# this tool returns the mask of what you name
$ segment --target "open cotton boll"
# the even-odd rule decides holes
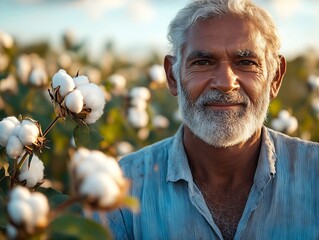
[[[279,118],[275,119],[274,118],[271,122],[271,127],[275,130],[282,132],[283,132],[286,127],[286,125],[285,121]]]
[[[35,86],[42,86],[47,84],[48,80],[48,76],[44,68],[40,67],[36,67],[38,68],[34,68],[31,72],[29,79],[30,84],[31,84]]]
[[[7,235],[9,239],[16,239],[18,235],[18,231],[17,228],[10,224],[7,224],[6,227],[6,235]]]
[[[30,166],[30,168],[28,168],[28,160],[25,160],[20,170],[20,173],[18,178],[20,182],[26,180],[26,187],[27,187],[31,188],[37,186],[35,185],[43,180],[44,172],[44,165],[42,161],[35,155],[33,155]],[[20,162],[21,158],[17,161]]]
[[[86,158],[90,155],[90,151],[87,149],[82,147],[78,149],[73,155],[71,159],[71,167],[77,166],[80,163],[84,162]]]
[[[168,127],[169,125],[169,121],[165,116],[159,115],[157,115],[153,118],[152,123],[155,129],[156,128],[160,128],[164,129]]]
[[[28,146],[36,142],[38,137],[40,133],[38,126],[33,122],[29,120],[23,120],[21,124],[21,127],[19,131],[18,136],[21,142],[24,146]]]
[[[0,145],[4,147],[6,146],[9,138],[13,133],[15,128],[20,122],[14,117],[6,117],[8,118],[4,118],[0,123]],[[13,119],[15,118],[17,121],[17,122]]]
[[[45,195],[39,192],[33,192],[31,195],[31,196],[28,201],[33,211],[33,218],[32,220],[33,226],[40,227],[44,227],[47,225],[48,221],[49,205],[48,200]]]
[[[130,90],[129,95],[132,98],[140,98],[146,101],[150,99],[151,95],[150,90],[148,88],[144,87],[135,87]]]
[[[98,168],[90,161],[87,160],[80,163],[81,164],[76,165],[75,170],[76,177],[79,181],[80,180],[86,177],[91,174],[95,174],[96,171],[98,171]]]
[[[134,147],[129,142],[125,141],[122,141],[118,143],[117,143],[116,147],[117,153],[119,156],[124,156],[134,151]]]
[[[10,199],[18,199],[26,201],[30,198],[31,194],[29,190],[26,188],[18,185],[17,187],[16,185],[10,193]]]
[[[118,74],[114,74],[110,76],[109,79],[110,82],[115,89],[124,89],[126,86],[126,82],[127,82],[126,78],[122,75]]]
[[[11,135],[8,140],[6,147],[6,152],[9,157],[13,159],[15,159],[21,155],[23,153],[24,147],[23,145],[17,136],[13,135]]]
[[[90,83],[90,82],[87,76],[83,75],[79,75],[81,76],[74,77],[73,80],[75,84],[75,87],[77,87],[81,85]]]
[[[141,110],[145,110],[147,107],[147,103],[144,99],[138,98],[133,98],[132,100],[131,98],[130,105],[133,107]]]
[[[291,116],[287,123],[286,133],[287,132],[289,134],[291,134],[295,132],[298,128],[298,122],[296,118],[292,116]]]
[[[102,116],[105,104],[105,100],[103,92],[100,88],[100,87],[93,83],[88,83],[90,84],[84,84],[77,87],[76,89],[80,91],[83,97],[83,102],[84,100],[85,107],[91,109],[91,112],[89,113],[84,121],[89,124],[91,124],[95,122]]]
[[[290,117],[290,113],[286,110],[281,110],[278,114],[278,118],[279,118],[286,121],[287,119],[288,121]]]
[[[151,80],[160,84],[162,84],[166,82],[166,74],[163,66],[156,64],[150,67],[152,68],[149,69],[149,73]]]
[[[76,113],[76,114],[81,112],[83,108],[83,97],[80,91],[76,89],[75,89],[66,96],[65,101],[65,105],[71,112]]]
[[[108,207],[115,203],[119,196],[121,192],[119,187],[111,177],[106,174],[105,174],[101,172],[94,174],[90,175],[86,178],[85,179],[81,185],[79,191],[81,195],[85,196],[94,201],[97,200],[101,206],[102,207]]]
[[[60,86],[59,93],[62,96],[60,97],[64,97],[75,88],[75,84],[71,76],[67,74],[65,70],[61,69],[56,73],[55,73],[52,79],[52,88],[54,89]]]
[[[148,123],[149,119],[149,117],[146,111],[145,110],[141,110],[136,108],[129,108],[128,113],[128,120],[131,125],[135,128],[141,128],[145,127]]]
[[[8,202],[7,210],[9,217],[14,224],[18,225],[31,222],[32,222],[33,214],[31,206],[25,201],[24,200],[16,199],[10,199],[9,204]]]

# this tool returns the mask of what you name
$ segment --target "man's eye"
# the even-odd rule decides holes
[[[249,60],[241,60],[239,63],[239,65],[246,66],[258,65],[253,61]]]
[[[211,63],[209,61],[205,60],[198,60],[193,63],[195,65],[208,65]]]

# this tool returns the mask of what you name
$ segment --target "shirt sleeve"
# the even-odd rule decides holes
[[[122,210],[119,209],[111,212],[94,212],[92,216],[93,220],[94,220],[99,223],[106,227],[110,230],[112,237],[112,239],[117,240],[126,240],[133,239],[132,235],[129,232],[128,225],[125,221],[124,219]]]

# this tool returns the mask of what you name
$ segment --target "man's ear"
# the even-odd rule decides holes
[[[168,55],[166,55],[164,59],[164,67],[166,74],[166,76],[170,93],[174,96],[177,96],[177,81],[174,76],[172,67],[176,59],[175,57]]]
[[[280,60],[280,63],[278,69],[274,78],[272,81],[271,85],[270,96],[271,99],[275,98],[277,95],[281,86],[283,79],[284,76],[286,72],[286,59],[281,55],[279,56]]]

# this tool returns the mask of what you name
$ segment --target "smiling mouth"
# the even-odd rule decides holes
[[[247,105],[243,103],[233,103],[217,102],[211,102],[213,103],[209,103],[203,104],[203,107],[211,108],[215,110],[228,110],[240,108],[243,108]]]

